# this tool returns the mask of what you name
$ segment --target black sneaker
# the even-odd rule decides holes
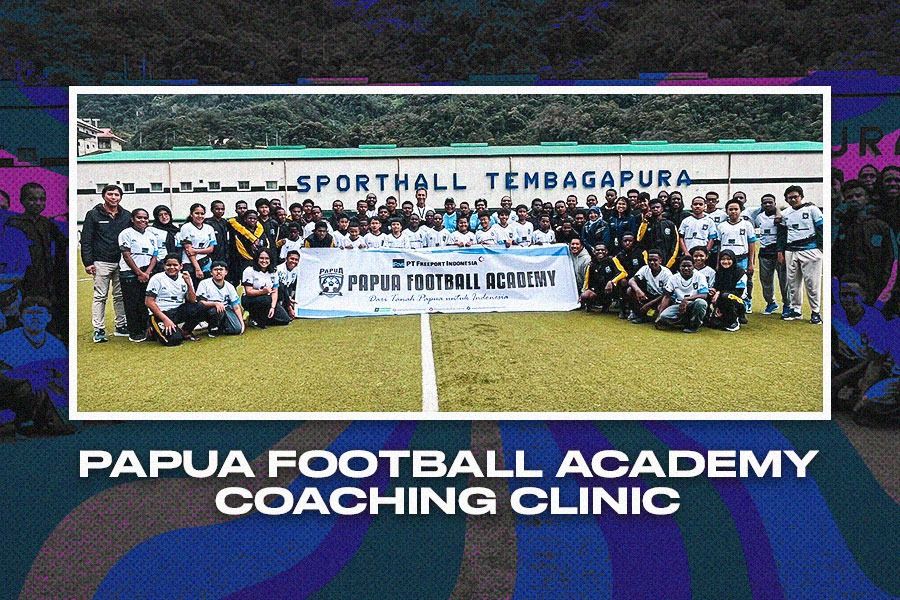
[[[736,321],[731,324],[725,327],[725,331],[731,332],[735,332],[739,331],[740,327],[740,322]]]
[[[817,325],[822,324],[822,319],[820,313],[815,312],[811,312],[810,324]]]
[[[119,337],[129,337],[129,333],[126,326],[116,326],[114,332],[114,336]]]
[[[689,333],[691,334],[700,332],[699,331],[699,327],[692,327],[688,326],[690,327],[685,327],[682,331],[685,333]]]
[[[93,339],[92,337],[94,343],[98,343],[107,342],[108,340],[106,333],[104,329],[95,329],[93,335]]]
[[[136,343],[140,343],[145,341],[147,340],[147,336],[142,334],[138,335],[129,335],[129,341]]]

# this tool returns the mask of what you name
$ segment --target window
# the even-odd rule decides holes
[[[266,181],[266,190],[271,191],[277,191],[278,189],[278,182],[269,180],[270,181]]]
[[[106,187],[107,183],[97,183],[96,186],[97,193],[102,193],[104,187]]]
[[[135,191],[135,184],[133,183],[123,183],[122,185],[124,193],[134,193]]]
[[[101,149],[111,149],[111,144],[109,140],[99,140],[98,144],[98,148]]]
[[[211,191],[221,191],[221,185],[219,181],[209,181],[208,184],[208,190]]]
[[[192,182],[180,182],[180,191],[183,192],[191,192],[192,190]]]
[[[153,192],[162,192],[163,190],[163,184],[160,182],[151,182],[150,185],[150,191]]]
[[[248,181],[238,181],[238,190],[243,191],[248,191],[250,188],[250,182]]]

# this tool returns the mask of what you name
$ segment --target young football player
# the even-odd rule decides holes
[[[709,252],[717,235],[715,223],[705,212],[706,202],[704,198],[698,196],[691,201],[691,213],[685,216],[681,223],[679,230],[681,249],[683,255],[690,256],[690,250],[695,247],[702,246]]]
[[[660,313],[655,322],[657,328],[668,326],[681,327],[684,333],[695,333],[699,331],[708,308],[707,297],[709,290],[705,276],[694,271],[692,258],[686,256],[681,259],[678,272],[669,279],[664,288],[666,292],[659,306]]]
[[[673,275],[670,270],[662,265],[662,252],[654,248],[647,251],[647,264],[641,267],[634,276],[628,280],[627,296],[628,302],[631,306],[629,321],[638,324],[654,318],[665,291],[665,286]]]
[[[239,335],[244,332],[243,312],[240,308],[240,299],[234,286],[226,280],[227,272],[227,264],[223,261],[215,261],[211,269],[211,278],[202,280],[196,291],[197,301],[205,310],[205,319],[208,324],[207,336],[214,338],[220,335]]]
[[[197,341],[192,331],[205,317],[204,307],[197,303],[192,280],[189,273],[181,271],[181,257],[175,253],[166,255],[163,261],[164,272],[155,274],[149,281],[146,289],[145,305],[151,314],[150,321],[151,329],[156,337],[164,346],[177,346],[184,340]]]

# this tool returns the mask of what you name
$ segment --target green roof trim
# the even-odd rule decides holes
[[[543,141],[539,143],[543,147],[550,147],[573,146],[577,146],[579,142],[575,141]]]
[[[754,143],[757,141],[753,138],[738,138],[736,139],[722,139],[718,140],[718,143],[723,144],[748,143]]]
[[[487,147],[490,145],[485,142],[457,142],[455,143],[451,143],[450,146],[452,148],[468,148],[483,147]]]
[[[630,143],[632,145],[663,145],[668,144],[668,141],[664,140],[631,140]]]
[[[305,145],[271,145],[266,149],[275,150],[280,150],[305,149],[308,147]]]
[[[79,157],[78,163],[91,163],[193,161],[315,159],[372,158],[461,157],[568,155],[575,156],[621,154],[675,154],[796,152],[821,153],[824,148],[822,142],[800,141],[776,142],[749,142],[738,141],[723,143],[663,143],[598,145],[594,144],[560,146],[556,145],[484,146],[400,147],[384,144],[363,145],[359,148],[246,149],[121,151],[96,154]]]
[[[213,150],[213,147],[209,145],[203,146],[173,146],[171,151],[209,151]]]

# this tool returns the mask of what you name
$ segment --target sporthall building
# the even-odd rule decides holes
[[[284,206],[310,198],[327,211],[337,198],[352,212],[357,201],[374,192],[381,203],[388,195],[411,201],[418,186],[428,188],[428,206],[440,210],[446,197],[471,203],[479,197],[487,198],[490,207],[498,207],[501,196],[510,195],[514,204],[527,204],[537,197],[552,203],[574,193],[583,207],[585,197],[593,192],[602,200],[604,189],[616,188],[621,196],[631,187],[655,195],[659,189],[680,190],[688,206],[692,196],[714,190],[725,200],[738,190],[746,192],[751,207],[758,205],[761,194],[772,193],[779,197],[787,185],[802,184],[809,200],[821,205],[823,192],[822,143],[809,141],[759,142],[748,138],[707,143],[670,143],[662,141],[644,141],[613,145],[584,145],[573,142],[553,142],[524,146],[493,146],[482,143],[453,144],[445,147],[397,147],[393,145],[362,145],[357,148],[313,149],[302,146],[272,146],[262,149],[240,150],[214,149],[210,147],[181,147],[160,151],[124,151],[79,157],[77,173],[77,217],[80,222],[88,210],[100,201],[99,192],[106,184],[118,184],[124,191],[123,206],[152,208],[160,203],[171,206],[176,219],[185,219],[190,204],[223,200],[230,214],[236,200],[254,201],[258,197],[280,198]]]

